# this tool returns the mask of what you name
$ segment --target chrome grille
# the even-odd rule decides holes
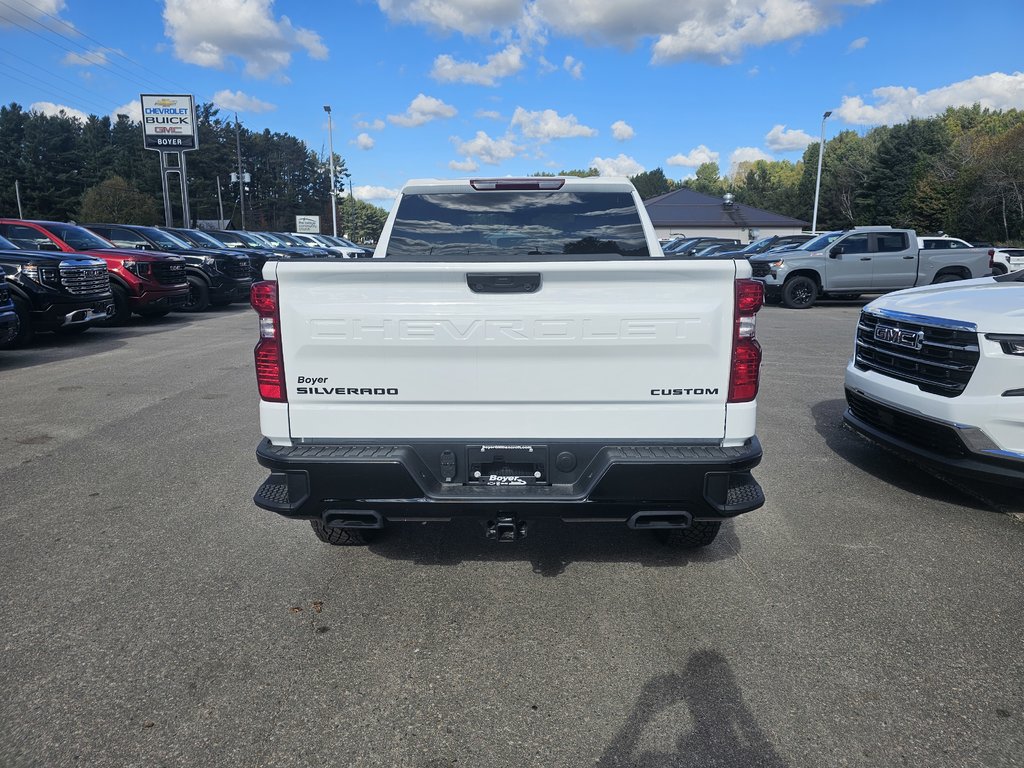
[[[930,324],[902,317],[898,318],[874,314],[864,311],[861,316],[857,329],[855,366],[862,370],[869,370],[917,385],[922,391],[947,397],[956,397],[962,393],[970,381],[980,356],[980,350],[976,331],[950,325]],[[876,338],[876,329],[881,325],[917,336],[917,347]]]
[[[752,277],[764,277],[769,275],[770,271],[770,265],[768,262],[758,261],[756,262],[751,262],[752,272]]]
[[[66,291],[75,295],[84,295],[109,292],[110,288],[108,271],[106,266],[87,267],[62,267],[60,269],[60,276],[61,284]]]
[[[176,260],[167,259],[152,263],[152,273],[154,280],[158,283],[167,285],[180,284],[186,284],[186,274],[184,261],[175,259]]]

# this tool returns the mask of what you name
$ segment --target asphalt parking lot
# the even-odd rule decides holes
[[[0,616],[2,620],[0,766],[642,766],[1024,766],[1024,590],[1024,523],[877,450],[841,427],[842,375],[861,301],[793,311],[767,306],[758,322],[766,353],[758,427],[766,457],[756,473],[769,499],[765,507],[726,525],[714,545],[693,555],[667,551],[645,536],[611,526],[540,525],[524,542],[498,548],[474,524],[401,528],[366,548],[334,548],[317,542],[308,526],[255,509],[250,497],[265,476],[253,457],[259,434],[251,352],[256,336],[256,316],[243,306],[61,338],[44,334],[35,348],[0,353],[0,527]]]

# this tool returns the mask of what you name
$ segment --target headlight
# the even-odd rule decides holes
[[[21,271],[26,277],[40,285],[47,285],[55,287],[59,285],[60,279],[59,269],[55,267],[41,266],[30,264],[22,267]]]
[[[216,260],[213,256],[205,255],[203,257],[203,262],[204,266],[212,267],[216,267]]]
[[[785,262],[784,261],[783,259],[778,259],[778,260],[771,262],[770,266],[774,268],[778,268],[783,266]]]
[[[152,266],[150,262],[138,262],[131,260],[126,260],[123,264],[126,270],[127,270],[141,279],[148,279],[152,272]]]
[[[1006,334],[986,334],[986,339],[999,343],[1004,353],[1010,355],[1024,357],[1024,335]]]

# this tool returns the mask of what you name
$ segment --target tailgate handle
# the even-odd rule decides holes
[[[541,273],[466,273],[467,284],[474,293],[532,293],[537,291],[541,284]]]

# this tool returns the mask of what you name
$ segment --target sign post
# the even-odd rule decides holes
[[[170,176],[177,174],[181,193],[183,222],[185,228],[191,225],[188,197],[188,190],[185,152],[198,149],[198,133],[195,116],[193,95],[171,95],[141,94],[145,149],[159,152],[166,227],[174,226],[170,194]]]

